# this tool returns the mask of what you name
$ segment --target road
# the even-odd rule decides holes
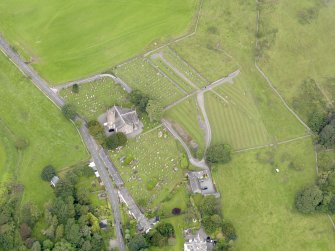
[[[119,250],[124,251],[126,250],[121,229],[122,226],[121,221],[121,217],[119,207],[119,202],[117,193],[113,186],[105,167],[101,160],[99,156],[98,150],[98,146],[92,138],[87,129],[84,123],[79,130],[81,136],[84,142],[96,165],[96,167],[105,186],[108,197],[111,203],[115,221],[116,234],[119,246]],[[33,84],[39,89],[57,106],[61,108],[65,103],[55,92],[51,90],[46,81],[41,78],[34,70],[29,67],[9,45],[1,36],[0,38],[0,49],[17,67],[22,73],[31,79]],[[79,117],[78,120],[82,120]]]
[[[56,90],[59,91],[63,89],[68,88],[76,84],[81,85],[79,84],[84,84],[88,83],[105,78],[110,78],[112,79],[124,89],[127,93],[131,93],[132,89],[131,87],[126,84],[123,80],[118,77],[117,77],[112,74],[106,73],[104,74],[99,74],[86,78],[78,80],[73,81],[59,85],[52,87]]]

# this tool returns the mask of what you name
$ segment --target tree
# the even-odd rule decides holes
[[[206,233],[212,234],[213,233],[219,228],[220,228],[222,220],[220,216],[216,214],[210,216],[208,215],[204,216],[203,219],[203,225],[205,229]]]
[[[221,144],[217,145],[213,145],[209,147],[206,153],[206,161],[211,164],[221,164],[228,163],[231,159],[231,151],[232,147],[227,144]]]
[[[70,220],[69,218],[65,227],[65,234],[66,240],[73,244],[73,245],[77,245],[78,244],[81,237],[80,230],[80,228],[78,224],[76,224],[74,219],[70,218]]]
[[[41,251],[41,246],[39,241],[35,241],[33,244],[33,245],[31,249],[33,251]]]
[[[158,100],[149,100],[149,101],[146,107],[146,111],[148,114],[151,122],[155,121],[158,122],[161,120],[164,110],[162,105],[161,104]]]
[[[225,221],[222,225],[222,231],[228,240],[235,240],[237,237],[236,231],[233,225],[229,222],[227,222]]]
[[[142,249],[147,247],[147,246],[145,238],[141,235],[137,235],[135,236],[131,239],[130,240],[128,244],[129,250],[132,251],[138,251]]]
[[[168,238],[173,237],[174,237],[174,233],[175,234],[173,225],[170,223],[160,222],[162,223],[157,224],[156,228],[155,229],[163,236]]]
[[[74,186],[67,180],[63,180],[61,179],[57,184],[57,185],[54,190],[55,195],[58,197],[60,197],[65,198],[69,196],[73,196],[74,194]]]
[[[115,149],[120,146],[124,146],[127,142],[127,138],[125,134],[120,132],[118,132],[112,135],[107,138],[106,137],[105,144],[106,148],[111,150]]]
[[[79,93],[79,85],[78,84],[74,84],[72,87],[72,92],[75,93]]]
[[[326,124],[327,120],[327,118],[325,114],[321,112],[317,111],[311,114],[308,120],[308,125],[314,133],[319,133]]]
[[[36,205],[31,202],[28,202],[22,206],[21,213],[21,221],[28,224],[31,227],[33,227],[38,220],[41,214],[39,209]]]
[[[73,120],[76,116],[76,111],[75,107],[71,104],[65,104],[62,108],[61,110],[66,119]]]
[[[51,181],[51,180],[56,174],[55,168],[51,165],[48,165],[44,167],[41,173],[41,178],[46,181]]]
[[[335,212],[335,196],[333,196],[329,204],[328,208],[330,213],[334,214]]]
[[[43,241],[43,250],[49,249],[50,250],[53,248],[54,244],[51,240],[47,239]]]
[[[146,110],[147,105],[149,100],[149,98],[143,94],[143,93],[138,90],[133,90],[130,94],[130,102],[134,104],[141,112],[145,112]]]
[[[52,251],[73,251],[77,250],[71,245],[72,244],[66,241],[67,240],[62,239],[61,241],[56,243],[55,246]]]
[[[61,224],[57,226],[55,233],[55,240],[59,241],[60,240],[64,237],[64,226]]]
[[[320,133],[320,143],[326,147],[327,148],[331,148],[335,146],[335,125],[333,125],[333,123],[332,123],[325,126]],[[335,124],[335,120],[334,123]]]
[[[154,229],[148,233],[146,237],[148,241],[151,245],[161,247],[167,244],[167,241],[168,239],[160,234],[159,232]]]
[[[96,120],[92,120],[88,122],[88,129],[90,134],[100,143],[102,143],[105,139],[104,127],[97,121]]]
[[[322,199],[323,201],[323,196],[322,192],[317,186],[313,185],[313,186],[308,187],[298,192],[295,200],[295,204],[298,211],[302,213],[312,213],[316,211],[318,206],[321,205]]]
[[[209,216],[217,214],[220,215],[221,211],[221,208],[219,200],[213,196],[205,196],[207,197],[203,197],[200,205],[199,206],[199,210],[202,216],[206,216],[205,215]]]

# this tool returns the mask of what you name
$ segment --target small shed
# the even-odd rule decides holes
[[[60,180],[58,176],[54,176],[51,180],[51,182],[50,182],[52,187],[56,187],[56,186],[59,181]]]

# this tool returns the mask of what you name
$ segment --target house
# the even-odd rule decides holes
[[[205,251],[213,249],[210,247],[213,245],[209,245],[206,240],[207,238],[207,236],[203,229],[202,228],[199,230],[194,234],[191,233],[193,232],[189,229],[184,231],[184,240],[185,238],[184,247],[184,251]]]
[[[51,180],[51,182],[50,182],[52,187],[56,187],[56,186],[59,181],[60,180],[58,176],[54,176]]]
[[[139,129],[140,129],[140,122],[137,114],[135,110],[132,110],[127,108],[123,108],[116,106],[114,106],[106,112],[106,121],[104,125],[108,130],[108,132],[121,132],[125,134],[130,134]]]

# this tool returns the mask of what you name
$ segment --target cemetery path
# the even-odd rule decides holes
[[[52,89],[56,92],[61,91],[59,90],[65,89],[71,87],[76,84],[78,84],[79,85],[88,83],[105,78],[110,78],[118,84],[128,93],[132,92],[132,88],[128,85],[121,79],[112,74],[108,73],[102,73],[104,74],[99,74],[86,78],[73,81],[59,85],[52,87]]]

